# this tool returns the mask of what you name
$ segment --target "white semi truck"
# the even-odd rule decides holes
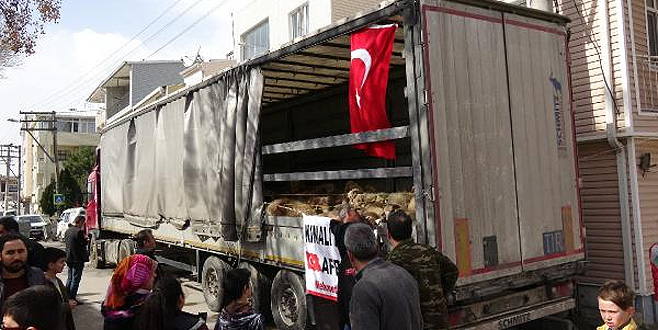
[[[434,246],[455,261],[461,271],[456,290],[449,295],[451,325],[457,329],[503,329],[574,308],[573,277],[582,270],[584,257],[569,71],[565,17],[496,2],[461,0],[420,0],[416,1],[390,1],[245,62],[210,79],[117,118],[110,118],[101,136],[99,168],[90,176],[94,197],[87,213],[94,263],[115,262],[132,252],[131,234],[150,227],[161,246],[159,260],[193,272],[201,280],[208,305],[216,311],[222,296],[221,278],[229,268],[241,266],[252,270],[257,307],[272,317],[278,329],[302,329],[317,322],[313,301],[305,299],[302,213],[335,215],[337,204],[347,197],[371,218],[381,217],[385,211],[400,206],[415,216],[415,239]],[[393,128],[350,134],[347,88],[350,64],[350,34],[371,24],[397,24],[386,97],[387,113]],[[397,159],[385,160],[366,156],[352,145],[394,140]]]

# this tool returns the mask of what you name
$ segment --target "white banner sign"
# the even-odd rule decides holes
[[[305,271],[306,289],[307,293],[324,298],[337,301],[338,269],[341,260],[338,248],[336,246],[335,238],[333,234],[330,230],[330,218],[318,216],[310,216],[304,215],[303,219],[304,227],[305,255]]]

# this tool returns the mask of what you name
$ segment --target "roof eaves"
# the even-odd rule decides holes
[[[102,93],[103,91],[103,86],[111,79],[120,71],[122,70],[124,66],[129,65],[133,64],[132,63],[128,61],[124,61],[109,75],[100,83],[88,97],[85,101],[92,103],[97,103],[92,100],[97,93]]]

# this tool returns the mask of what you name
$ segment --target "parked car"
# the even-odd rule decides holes
[[[48,229],[47,233],[48,237],[54,239],[56,238],[57,230],[58,218],[53,216],[54,217],[50,217],[46,215],[41,215],[43,221],[47,223],[47,229]]]
[[[25,237],[29,237],[30,235],[31,229],[31,225],[29,222],[25,221],[18,221],[17,215],[16,217],[14,214],[13,218],[17,221],[19,228],[19,234]]]
[[[40,238],[46,241],[50,236],[50,227],[48,222],[44,220],[43,216],[36,214],[25,215],[15,216],[16,220],[19,224],[19,228],[21,223],[27,223],[30,225],[29,238]]]
[[[66,232],[68,228],[74,219],[79,216],[85,216],[85,210],[81,206],[77,208],[72,208],[64,210],[60,216],[59,220],[57,224],[57,230],[56,234],[58,239],[63,240]]]

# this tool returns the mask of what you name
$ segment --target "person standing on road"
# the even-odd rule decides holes
[[[155,254],[155,250],[157,243],[154,237],[151,229],[144,229],[135,234],[134,240],[136,241],[136,249],[135,254],[141,254],[149,257],[155,261],[157,261]],[[160,278],[164,278],[164,273],[159,263],[156,270],[157,274],[156,279]]]
[[[74,300],[69,299],[66,287],[63,283],[57,276],[57,274],[61,273],[66,263],[66,252],[60,249],[52,247],[49,247],[44,250],[44,267],[43,269],[47,285],[55,289],[59,296],[61,301],[64,326],[65,330],[75,330],[75,325],[72,313],[72,309],[75,308],[76,304]]]
[[[362,221],[360,214],[348,204],[345,202],[339,214],[340,221],[331,220],[330,229],[334,236],[335,240],[341,259],[338,269],[338,277],[337,300],[340,316],[341,330],[350,330],[349,313],[349,305],[355,281],[356,272],[347,256],[347,251],[344,242],[345,232],[349,226]]]
[[[19,225],[15,218],[11,216],[4,216],[0,218],[0,237],[10,233],[18,235],[22,237],[27,248],[28,252],[28,264],[33,267],[39,268],[43,268],[43,253],[44,247],[36,241],[22,235],[19,231]]]
[[[351,329],[356,330],[422,330],[422,317],[420,311],[418,288],[416,282],[408,272],[400,267],[378,258],[377,240],[371,227],[362,223],[357,223],[347,228],[344,240],[349,259],[357,272],[356,279],[357,281],[353,289],[350,305],[350,313]]]
[[[224,290],[223,295],[222,308],[215,326],[215,330],[264,330],[264,319],[262,314],[258,313],[252,308],[250,300],[252,296],[252,291],[250,281],[251,274],[249,270],[240,268],[228,271],[223,281],[223,286]]]
[[[156,246],[156,242],[151,229],[144,229],[135,234],[134,238],[136,242],[136,249],[135,253],[145,255],[149,257],[154,260],[156,260],[154,250]]]
[[[4,303],[3,310],[2,329],[49,330],[63,330],[61,321],[62,315],[58,310],[53,308],[59,303],[58,295],[52,288],[42,285],[38,285],[26,289],[12,296]]]
[[[392,248],[387,258],[390,262],[403,268],[413,276],[417,283],[419,288],[420,303],[424,329],[448,329],[448,315],[446,295],[453,290],[458,277],[458,268],[451,260],[432,247],[414,242],[412,238],[412,220],[403,210],[395,210],[388,214],[386,225],[387,229],[387,238]]]
[[[66,286],[69,294],[69,298],[75,300],[77,305],[82,304],[77,298],[77,294],[83,271],[85,262],[89,261],[89,254],[87,248],[88,243],[83,230],[82,229],[84,222],[84,216],[79,216],[74,219],[73,225],[69,227],[65,234],[66,252],[67,257],[66,261],[68,268],[68,276]]]
[[[101,313],[104,318],[103,330],[132,330],[134,326],[134,320],[136,315],[149,295],[153,286],[156,275],[157,262],[144,255],[134,254],[123,259],[115,269],[109,284],[105,300],[101,306]]]
[[[208,330],[205,319],[200,316],[182,311],[185,301],[185,297],[180,283],[175,277],[166,277],[158,280],[153,290],[142,306],[136,319],[134,330]]]
[[[32,286],[45,284],[45,279],[43,271],[38,268],[32,267],[27,264],[27,248],[22,237],[19,235],[10,233],[0,237],[0,259],[2,263],[2,267],[0,283],[0,306],[9,297],[18,292]]]

